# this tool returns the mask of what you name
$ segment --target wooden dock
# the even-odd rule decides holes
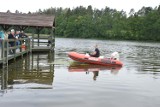
[[[7,62],[18,57],[23,56],[23,55],[28,53],[32,51],[31,48],[32,43],[31,45],[31,39],[29,38],[22,38],[24,39],[10,40],[1,40],[0,55],[0,64],[4,64],[9,63]],[[17,40],[18,41],[22,44],[18,45],[13,46],[15,47],[10,47],[9,44],[9,42],[14,42],[14,44],[17,44]]]
[[[15,56],[14,54],[12,55],[8,55],[8,61],[9,61],[15,58],[22,56],[28,52],[24,51],[22,52],[16,52]],[[3,63],[3,59],[1,57],[0,62],[1,65]]]
[[[33,29],[32,33],[31,31],[33,39],[32,40],[29,38],[25,38],[13,40],[0,40],[1,45],[0,57],[0,64],[4,65],[4,64],[8,63],[9,60],[14,59],[30,52],[47,52],[51,50],[53,50],[53,48],[55,45],[54,41],[55,37],[54,35],[55,31],[55,17],[54,15],[50,15],[32,14],[24,14],[10,13],[6,13],[0,12],[0,27],[5,33],[9,31],[12,28],[21,31],[25,31],[25,29],[29,28]],[[44,28],[50,30],[50,39],[47,37],[51,42],[51,46],[50,47],[46,45],[44,46],[40,46],[40,39],[41,35],[40,34],[41,32]],[[10,47],[8,42],[12,42],[11,41],[16,43],[17,41],[21,41],[22,44],[18,46],[16,44],[14,47]],[[37,39],[38,44],[37,47],[34,43],[34,39]],[[10,54],[10,52],[12,49],[14,53]],[[19,51],[16,50],[19,49]],[[36,34],[38,35],[33,35]],[[24,35],[24,32],[23,33]]]
[[[18,57],[23,57],[24,54],[27,54],[31,52],[34,53],[48,53],[52,48],[52,46],[47,46],[47,41],[44,45],[44,41],[41,46],[41,44],[39,44],[39,46],[36,45],[31,38],[22,38],[24,39],[12,40],[3,40],[1,41],[0,54],[0,65],[8,63],[8,61],[15,59]],[[22,44],[22,42],[25,41],[23,44],[17,46],[17,45],[13,47],[9,47],[9,43],[8,42],[10,41],[14,41],[16,45],[17,40],[18,42],[19,40]],[[11,54],[10,51],[13,50],[15,51]]]

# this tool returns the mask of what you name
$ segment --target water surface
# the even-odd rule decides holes
[[[3,107],[76,107],[83,107],[81,106],[90,107],[118,107],[116,106],[125,107],[160,107],[160,92],[159,94],[160,86],[160,43],[135,42],[127,41],[118,41],[98,40],[70,39],[56,38],[55,61],[50,60],[52,54],[33,54],[25,56],[23,59],[17,59],[16,62],[11,63],[8,68],[8,72],[3,72],[7,69],[1,70],[0,75],[1,84],[0,97],[0,105]],[[105,67],[75,63],[71,59],[67,57],[67,52],[74,51],[82,53],[91,52],[95,44],[98,44],[102,55],[108,58],[112,52],[117,51],[120,55],[120,59],[124,64],[123,68],[117,67]]]

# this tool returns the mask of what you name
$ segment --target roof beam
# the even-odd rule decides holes
[[[5,32],[8,30],[10,30],[8,29],[13,26],[10,25],[0,24],[0,25]]]

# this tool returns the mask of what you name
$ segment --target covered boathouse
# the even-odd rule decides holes
[[[18,29],[22,31],[25,31],[25,29],[30,28],[35,29],[35,32],[32,33],[34,33],[32,36],[32,42],[26,42],[29,44],[25,44],[29,47],[27,51],[25,52],[20,51],[21,54],[20,54],[15,53],[12,58],[10,54],[9,56],[7,51],[11,49],[7,47],[9,47],[8,45],[1,46],[2,50],[1,52],[2,56],[0,59],[0,63],[9,62],[7,61],[13,58],[17,57],[30,51],[35,52],[42,52],[46,51],[47,52],[54,49],[55,45],[55,38],[54,34],[55,28],[55,16],[51,15],[35,14],[30,14],[12,13],[6,13],[0,12],[0,27],[6,32],[11,28]],[[51,32],[50,36],[51,46],[47,46],[47,45],[40,46],[40,33],[42,29],[43,29],[46,28],[50,30]],[[36,34],[37,34],[37,44],[35,47],[34,43],[34,34]],[[2,43],[2,45],[6,43],[7,44],[8,42],[7,40],[3,40]],[[14,49],[18,48],[15,45]]]

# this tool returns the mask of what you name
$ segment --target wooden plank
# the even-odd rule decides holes
[[[9,61],[15,58],[20,57],[23,53],[23,55],[29,52],[27,51],[21,51],[23,52],[19,52],[14,55],[15,54],[9,55],[8,56],[8,61]],[[0,59],[0,64],[4,63],[3,62],[3,59]]]
[[[51,48],[52,47],[46,46],[34,46],[36,47],[32,48],[32,52],[49,52]]]

